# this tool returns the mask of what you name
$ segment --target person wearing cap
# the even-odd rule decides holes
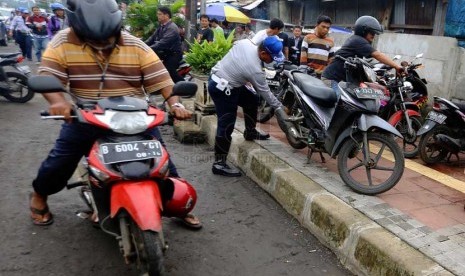
[[[251,84],[259,96],[264,98],[269,105],[274,108],[280,126],[286,133],[289,125],[286,121],[287,116],[283,110],[281,102],[272,94],[267,84],[265,74],[262,66],[263,62],[270,63],[273,61],[280,62],[284,61],[284,56],[282,52],[282,42],[275,36],[268,36],[258,46],[246,39],[236,42],[226,55],[212,68],[210,77],[208,81],[208,91],[214,103],[218,119],[215,141],[215,160],[212,167],[212,173],[232,177],[241,175],[238,169],[226,163],[237,114],[237,107],[241,106],[244,114],[245,126],[244,136],[246,140],[253,140],[262,135],[255,129],[257,114],[257,96],[245,87],[247,83]]]
[[[47,31],[49,39],[52,39],[55,34],[59,31],[65,29],[69,26],[68,21],[65,15],[64,6],[60,3],[52,3],[50,6],[54,14],[51,16],[49,21],[47,25]]]
[[[28,9],[21,9],[21,16],[14,17],[10,25],[10,30],[9,35],[13,37],[13,32],[15,32],[15,38],[22,52],[22,55],[32,62],[32,42],[31,31],[26,24],[28,18],[30,13]]]

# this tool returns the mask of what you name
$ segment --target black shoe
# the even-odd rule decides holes
[[[213,174],[221,175],[231,177],[237,177],[241,176],[241,173],[237,168],[228,166],[225,162],[219,161],[218,161],[213,164],[212,169]]]
[[[270,135],[265,133],[262,133],[258,131],[255,129],[249,131],[247,130],[245,130],[243,134],[245,139],[245,140],[249,141],[258,140],[266,140],[270,138]]]

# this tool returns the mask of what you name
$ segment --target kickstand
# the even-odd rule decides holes
[[[307,159],[307,164],[309,164],[311,159],[311,157],[314,151],[313,148],[309,147],[308,146]],[[326,163],[326,161],[324,157],[322,152],[320,151],[318,151],[320,156],[321,160],[322,163]]]
[[[322,163],[326,163],[326,161],[324,157],[322,152],[321,151],[319,152]]]

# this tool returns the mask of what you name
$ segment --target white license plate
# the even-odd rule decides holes
[[[438,123],[438,124],[442,124],[447,118],[447,116],[443,114],[434,111],[430,111],[428,114],[427,118],[425,119],[430,120],[431,120]]]
[[[279,81],[271,80],[267,80],[267,84],[269,85],[278,86],[280,85],[280,82]]]
[[[100,152],[102,155],[104,163],[108,164],[126,162],[140,160],[150,159],[163,156],[162,146],[160,142],[156,140],[146,140],[142,141],[125,142],[117,143],[104,143],[100,145]]]
[[[25,65],[23,66],[17,66],[16,68],[21,72],[25,74],[27,74],[31,72],[31,70],[29,66]]]
[[[354,91],[356,95],[359,99],[378,99],[384,96],[384,93],[380,90],[369,88],[355,88]]]

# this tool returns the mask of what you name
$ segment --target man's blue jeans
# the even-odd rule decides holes
[[[34,191],[43,196],[50,195],[58,192],[64,188],[74,172],[80,160],[84,155],[88,154],[93,144],[98,138],[102,137],[110,131],[87,124],[73,122],[72,124],[64,123],[58,138],[53,148],[39,169],[37,177],[33,182]],[[154,128],[145,133],[158,139],[164,145],[161,135],[158,129]],[[170,159],[169,168],[170,176],[179,177],[175,166]]]
[[[49,41],[48,37],[44,37],[42,38],[38,37],[34,37],[34,45],[35,53],[38,62],[41,62],[42,50],[43,52],[46,48]]]

